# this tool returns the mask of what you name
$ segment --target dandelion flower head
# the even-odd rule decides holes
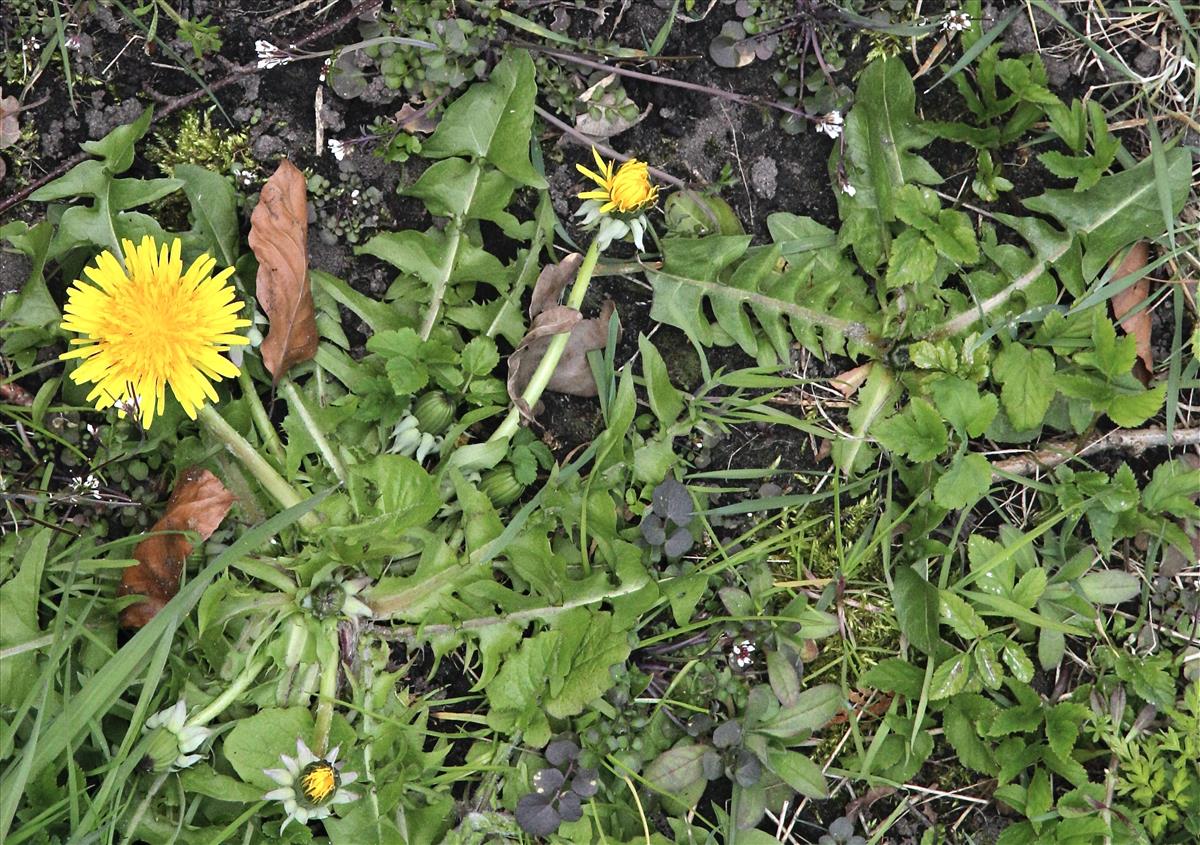
[[[357,772],[341,772],[337,759],[339,750],[336,746],[326,757],[317,757],[301,739],[297,739],[297,756],[281,755],[284,769],[266,769],[263,773],[279,786],[264,795],[264,800],[277,800],[283,803],[285,818],[280,831],[293,821],[305,824],[311,820],[328,818],[335,806],[355,801],[359,795],[343,788],[357,779]]]
[[[229,267],[212,276],[216,261],[205,253],[184,272],[179,238],[160,246],[147,234],[137,246],[127,239],[122,242],[125,257],[124,268],[111,251],[105,251],[84,272],[92,284],[77,279],[69,289],[62,329],[82,334],[60,358],[83,360],[70,376],[76,384],[95,383],[87,397],[100,411],[115,404],[120,409],[136,409],[143,427],[149,428],[156,415],[163,414],[167,384],[191,419],[206,400],[218,400],[212,382],[239,375],[238,367],[222,355],[232,345],[249,342],[235,331],[251,324],[237,315],[244,307],[227,281],[234,270]]]
[[[579,171],[597,184],[600,188],[579,193],[578,198],[586,200],[596,200],[603,203],[599,210],[603,215],[614,211],[624,214],[637,213],[653,205],[658,198],[658,187],[650,182],[647,164],[632,157],[617,169],[614,162],[605,162],[593,146],[592,150],[598,169],[597,173],[579,164],[575,165]]]

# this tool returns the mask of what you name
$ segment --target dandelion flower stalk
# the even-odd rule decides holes
[[[285,510],[301,503],[302,499],[295,489],[259,454],[258,450],[221,417],[211,405],[205,405],[199,410],[198,419],[205,429],[223,444],[227,450],[245,466],[273,499]],[[300,518],[300,525],[311,530],[320,527],[320,519],[310,511]]]
[[[323,627],[325,636],[324,647],[317,652],[322,663],[317,708],[314,729],[314,739],[313,748],[319,754],[324,754],[327,748],[337,690],[337,684],[340,668],[340,649],[337,632],[337,620],[329,619]]]
[[[615,162],[606,162],[593,146],[592,151],[598,169],[594,171],[582,165],[576,165],[579,172],[595,183],[596,187],[577,194],[584,202],[576,215],[583,218],[582,225],[587,228],[598,224],[597,231],[581,264],[565,305],[577,312],[581,307],[600,254],[612,241],[630,237],[640,251],[643,247],[643,236],[649,225],[645,214],[657,201],[659,190],[650,180],[648,165],[635,158],[628,159],[618,167]],[[521,397],[528,407],[534,407],[548,384],[566,348],[571,333],[563,332],[554,336]],[[508,440],[516,432],[521,412],[514,406],[489,441]]]
[[[562,356],[570,336],[569,331],[554,335],[544,355],[540,361],[522,395],[522,400],[531,408],[537,404]],[[599,256],[599,238],[592,241],[581,264],[565,305],[577,310],[581,307]],[[520,413],[518,408],[514,406],[489,440],[494,441],[509,439],[514,435],[519,425]]]

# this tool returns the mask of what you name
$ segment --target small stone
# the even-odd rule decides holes
[[[764,156],[757,159],[751,167],[750,180],[755,193],[767,199],[773,198],[777,189],[778,168],[774,159]]]

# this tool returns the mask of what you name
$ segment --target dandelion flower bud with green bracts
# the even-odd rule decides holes
[[[213,734],[211,730],[203,727],[186,725],[187,711],[185,701],[181,698],[174,706],[152,715],[145,723],[145,730],[152,735],[147,755],[152,762],[155,770],[175,770],[187,768],[202,758],[202,754],[192,753]]]

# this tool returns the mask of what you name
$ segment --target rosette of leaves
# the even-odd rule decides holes
[[[776,810],[796,792],[815,799],[827,798],[828,792],[822,769],[805,755],[793,749],[822,727],[843,707],[842,691],[836,684],[824,684],[801,691],[798,673],[778,663],[771,683],[752,686],[739,716],[719,723],[707,738],[694,731],[647,764],[642,776],[664,797],[664,808],[671,813],[681,813],[696,805],[709,781],[725,776],[733,783],[736,826],[744,830],[756,826],[767,809]]]
[[[637,105],[628,95],[619,77],[615,73],[605,74],[598,72],[588,79],[588,87],[578,98],[583,110],[576,115],[575,121],[576,129],[594,139],[605,139],[624,132],[639,123],[645,114],[640,111]]]
[[[709,46],[710,56],[716,64],[726,68],[736,68],[746,66],[757,60],[766,60],[776,53],[780,41],[779,32],[788,30],[787,23],[795,17],[788,14],[795,11],[794,5],[781,0],[736,0],[734,7],[735,18],[726,22],[717,36],[712,39]]]
[[[370,93],[370,97],[388,100],[402,94],[427,102],[443,97],[482,77],[489,66],[484,54],[495,35],[496,24],[489,20],[478,21],[455,15],[455,4],[447,0],[426,0],[422,2],[393,4],[391,10],[380,15],[378,19],[360,22],[359,27],[363,40],[385,39],[391,36],[401,36],[435,44],[432,50],[396,43],[373,43],[360,50],[344,50],[335,61],[330,77],[330,85],[339,96],[349,99]],[[370,85],[368,80],[377,74],[382,78],[382,87]]]
[[[694,540],[689,528],[694,516],[692,500],[685,486],[672,478],[668,478],[655,488],[652,495],[652,504],[639,527],[643,538],[652,549],[659,551],[668,558],[679,558],[692,547]]]
[[[534,790],[518,799],[515,815],[519,826],[532,836],[548,836],[556,831],[563,821],[572,822],[582,818],[582,800],[590,798],[598,792],[599,784],[597,770],[576,765],[581,749],[572,739],[562,739],[547,744],[545,757],[550,766],[539,770],[532,779]]]

